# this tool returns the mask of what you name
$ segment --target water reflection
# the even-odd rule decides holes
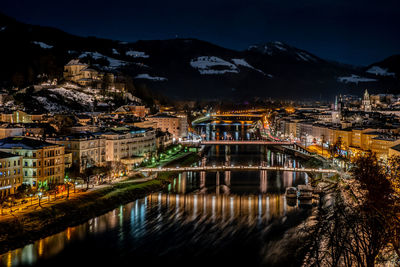
[[[267,233],[272,224],[278,222],[284,217],[298,218],[304,204],[284,197],[285,188],[308,182],[307,174],[303,173],[262,171],[187,172],[176,174],[172,182],[163,192],[149,195],[144,198],[119,207],[101,216],[90,219],[85,223],[61,232],[0,256],[0,265],[9,266],[58,266],[62,265],[113,266],[131,266],[142,261],[152,265],[165,265],[173,262],[174,266],[215,264],[256,266],[260,264],[262,257],[261,252],[270,238]],[[288,155],[270,150],[263,146],[213,146],[208,149],[206,156],[199,164],[238,164],[301,167],[300,162]],[[228,129],[208,126],[207,134],[212,138],[253,138],[247,131],[245,126],[226,126],[235,128],[228,134]],[[286,232],[285,227],[279,227],[278,231]],[[273,240],[279,232],[274,232]]]
[[[280,194],[248,195],[185,194],[167,193],[156,193],[118,208],[101,216],[94,218],[83,224],[75,227],[69,227],[64,231],[40,240],[34,243],[2,255],[0,259],[1,264],[7,266],[18,266],[38,264],[59,254],[64,250],[77,252],[72,245],[81,242],[85,243],[92,236],[96,237],[111,232],[115,233],[114,242],[120,246],[128,241],[130,251],[134,246],[139,251],[143,248],[135,242],[151,242],[149,236],[162,236],[167,233],[168,229],[177,225],[181,227],[187,225],[198,228],[206,228],[210,224],[219,228],[218,235],[224,232],[227,226],[233,224],[239,227],[253,228],[257,225],[267,225],[271,219],[282,217],[292,210],[297,209],[297,205],[288,205],[284,196]],[[185,240],[177,245],[181,246],[189,241]],[[102,244],[107,247],[107,243]]]

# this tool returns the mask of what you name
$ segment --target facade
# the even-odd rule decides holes
[[[168,146],[172,145],[173,141],[172,138],[172,134],[171,134],[168,132],[164,132],[160,130],[157,130],[156,133],[156,145],[157,149],[164,148],[168,147]]]
[[[60,145],[54,144],[25,137],[9,137],[0,140],[0,151],[11,153],[22,157],[23,182],[29,184],[33,187],[37,187],[44,184],[55,183],[63,183],[65,170],[64,159],[64,147]]]
[[[130,115],[132,115],[136,117],[144,118],[150,111],[150,109],[144,106],[126,105],[120,107],[113,112],[113,114]]]
[[[160,114],[152,116],[151,116],[147,118],[149,121],[157,123],[157,128],[163,131],[171,133],[173,137],[174,138],[178,139],[179,138],[186,137],[188,133],[188,128],[187,117],[184,115],[177,115]]]
[[[28,123],[39,122],[44,120],[44,115],[42,114],[28,114],[22,111],[14,111],[13,113],[5,114],[7,113],[2,113],[0,117],[1,122],[12,123]]]
[[[15,194],[18,187],[22,184],[23,180],[22,161],[22,157],[18,155],[13,154],[6,152],[0,152],[0,199],[11,194]]]
[[[66,153],[72,153],[72,166],[79,166],[79,170],[82,172],[86,168],[94,166],[103,166],[106,162],[105,141],[105,137],[98,134],[86,133],[77,133],[66,136],[61,136],[56,138],[48,139],[46,141],[64,146]]]
[[[150,153],[155,152],[156,148],[156,141],[155,130],[151,128],[147,129],[138,128],[134,127],[122,127],[118,128],[113,128],[101,134],[106,140],[106,161],[119,161],[122,159],[126,159],[138,157],[142,157],[150,155]]]
[[[18,136],[22,136],[23,134],[24,129],[21,127],[16,127],[9,125],[2,125],[4,126],[0,126],[0,139],[6,138],[7,137]]]
[[[371,110],[372,110],[370,97],[367,90],[365,90],[365,91],[362,102],[361,106],[361,110],[362,110],[366,112],[371,112]]]
[[[72,81],[84,86],[85,86],[96,81],[100,81],[99,73],[95,70],[91,68],[86,64],[79,62],[78,58],[70,61],[64,66],[64,69],[63,76],[65,80]]]

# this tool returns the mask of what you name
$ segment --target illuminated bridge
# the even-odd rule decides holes
[[[201,140],[199,145],[293,145],[294,143],[295,142],[281,141],[275,141],[255,140],[210,140],[212,141]]]
[[[333,169],[309,168],[295,168],[291,167],[271,166],[245,166],[241,165],[237,166],[228,166],[222,165],[220,166],[211,166],[189,167],[178,167],[174,168],[170,167],[162,168],[143,168],[139,170],[142,172],[175,172],[198,171],[218,171],[216,172],[223,171],[285,171],[298,172],[321,173],[338,173],[338,171]]]
[[[235,121],[243,123],[251,123],[255,121],[259,120],[262,118],[263,114],[242,113],[225,113],[223,114],[212,114],[197,119],[192,122],[192,125],[194,125],[207,122],[220,122],[231,123]]]

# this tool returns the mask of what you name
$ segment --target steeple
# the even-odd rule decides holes
[[[370,112],[372,108],[371,105],[371,103],[368,91],[367,90],[366,88],[363,98],[361,108],[363,110],[366,112]]]
[[[364,98],[362,99],[366,100],[369,100],[369,94],[367,90],[367,88],[364,93]]]

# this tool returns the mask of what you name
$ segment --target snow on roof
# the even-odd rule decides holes
[[[37,41],[33,41],[34,44],[39,45],[41,48],[46,49],[50,49],[54,47],[51,45],[45,44],[47,43]]]
[[[70,60],[66,65],[68,66],[73,65],[81,65],[88,66],[87,64],[83,63],[80,62],[79,59],[74,59]]]

